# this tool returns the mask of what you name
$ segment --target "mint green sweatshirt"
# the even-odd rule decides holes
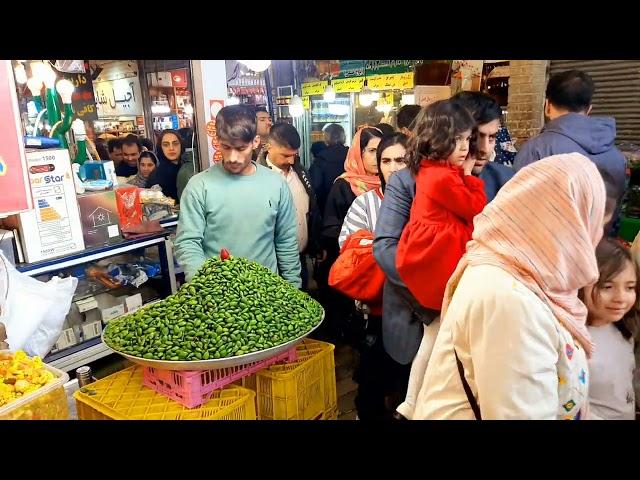
[[[219,255],[222,248],[227,248],[232,255],[252,259],[277,273],[296,287],[301,288],[301,268],[297,241],[295,208],[289,188],[280,175],[258,164],[255,174],[247,176],[229,174],[221,164],[217,164],[191,178],[181,196],[179,221],[175,245],[177,259],[184,269],[188,282],[208,258]]]

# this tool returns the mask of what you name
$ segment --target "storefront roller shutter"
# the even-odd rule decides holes
[[[550,74],[572,69],[579,69],[591,75],[595,84],[592,115],[610,116],[616,118],[617,134],[616,143],[631,142],[640,144],[640,60],[550,60]]]

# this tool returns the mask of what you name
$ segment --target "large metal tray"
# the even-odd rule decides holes
[[[124,353],[113,348],[104,340],[104,330],[102,336],[103,343],[110,349],[129,360],[140,365],[165,370],[183,371],[194,370],[209,370],[239,366],[267,359],[284,352],[296,345],[320,326],[324,320],[325,315],[324,310],[320,321],[313,329],[297,338],[286,343],[268,349],[233,357],[217,359],[185,361],[152,360],[134,356]]]

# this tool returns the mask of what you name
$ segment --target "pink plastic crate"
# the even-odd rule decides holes
[[[202,371],[178,371],[162,370],[149,367],[144,367],[143,381],[144,385],[188,408],[195,408],[208,401],[213,391],[217,390],[242,378],[255,373],[278,362],[291,362],[297,360],[297,351],[295,346],[289,350],[276,356],[261,361],[234,367]]]

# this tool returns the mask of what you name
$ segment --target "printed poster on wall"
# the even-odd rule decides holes
[[[72,97],[72,104],[75,115],[80,119],[93,121],[98,119],[98,112],[96,106],[96,102],[94,94],[94,88],[90,74],[82,72],[76,73],[72,73],[58,72],[58,78],[65,78],[72,82],[75,88]]]
[[[216,134],[215,121],[217,115],[224,106],[224,100],[210,99],[209,104],[209,108],[210,120],[207,124],[207,135],[211,137],[211,147],[210,166],[218,163],[222,160],[222,156]]]
[[[98,117],[131,116],[143,116],[142,99],[138,77],[130,77],[122,79],[98,82],[94,83],[94,87],[95,99],[97,107]]]

